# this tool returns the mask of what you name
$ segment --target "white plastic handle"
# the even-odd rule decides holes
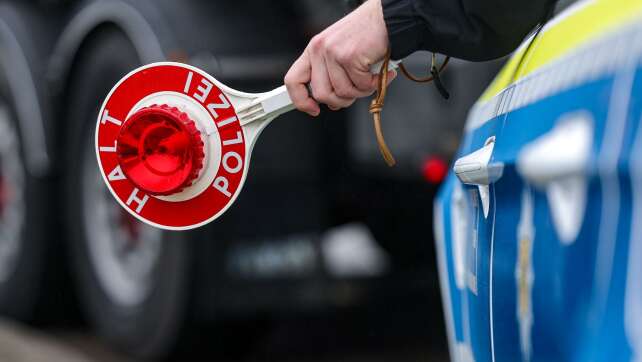
[[[273,90],[262,94],[258,97],[249,105],[237,111],[242,126],[255,121],[272,119],[282,114],[293,110],[294,106],[285,86],[281,86]],[[371,73],[378,74],[384,61],[380,61],[370,66]],[[390,60],[388,66],[388,71],[397,69],[402,60]]]
[[[372,74],[378,74],[380,71],[381,67],[383,64],[383,60],[371,65],[370,70]],[[397,69],[402,61],[403,60],[390,60],[388,66],[388,71]]]

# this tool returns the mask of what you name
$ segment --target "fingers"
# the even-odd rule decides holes
[[[372,62],[383,58],[389,46],[386,26],[383,15],[381,1],[369,1],[330,26],[313,38],[308,45],[304,53],[292,67],[285,78],[286,86],[296,107],[311,114],[318,114],[318,102],[327,104],[331,109],[345,108],[353,103],[355,99],[369,95],[376,90],[378,77],[371,74],[369,67]],[[309,82],[314,100],[306,93],[305,86]]]
[[[296,108],[313,116],[317,116],[320,112],[318,103],[326,104],[331,110],[336,110],[350,106],[358,98],[369,96],[377,89],[379,76],[371,74],[367,65],[359,66],[353,61],[354,57],[345,56],[334,47],[328,46],[328,40],[317,35],[310,43],[304,52],[291,67],[284,80],[291,98]],[[396,71],[389,71],[388,76],[388,84],[396,77]]]
[[[335,93],[331,83],[330,78],[324,57],[313,51],[310,57],[311,61],[311,79],[310,84],[314,99],[329,106],[330,108],[335,110],[341,108],[349,107],[355,100],[354,98],[344,98],[339,96]]]
[[[397,72],[396,70],[389,70],[387,76],[387,85],[388,85],[396,78],[398,73]]]
[[[367,91],[371,93],[375,91],[378,83],[377,76],[376,74],[372,74],[369,69],[364,70],[358,69],[354,69],[348,73],[353,84],[359,89],[363,91]]]
[[[348,98],[352,99],[359,98],[371,95],[375,89],[371,85],[371,79],[366,80],[368,86],[359,88],[355,85],[343,66],[338,63],[335,58],[326,56],[325,61],[328,72],[331,85],[335,94],[342,98]],[[372,74],[367,77],[372,78]]]
[[[284,82],[295,107],[299,110],[307,113],[312,116],[318,116],[320,112],[319,104],[310,96],[306,85],[311,82],[311,63],[307,52],[304,52],[295,62],[291,67],[284,78]]]

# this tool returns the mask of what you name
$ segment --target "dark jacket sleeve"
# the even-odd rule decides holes
[[[388,33],[393,59],[401,59],[418,50],[426,50],[468,60],[479,61],[493,59],[506,55],[516,48],[528,33],[545,18],[556,1],[553,0],[382,0],[383,11]]]

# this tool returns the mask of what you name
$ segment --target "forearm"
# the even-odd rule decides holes
[[[428,50],[464,59],[478,61],[496,58],[507,54],[516,48],[523,39],[543,18],[554,2],[553,0],[530,0],[526,1],[508,0],[382,0],[383,13],[388,33],[393,59],[400,59],[418,50]]]

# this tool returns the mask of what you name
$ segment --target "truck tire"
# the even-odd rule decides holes
[[[95,122],[98,110],[104,98],[113,85],[128,72],[141,64],[132,43],[123,33],[111,26],[98,29],[80,50],[80,56],[72,68],[66,124],[65,160],[66,222],[73,261],[73,273],[76,277],[81,302],[89,320],[100,336],[113,346],[137,357],[152,358],[164,355],[175,345],[184,320],[190,280],[190,243],[185,242],[185,234],[164,232],[143,224],[132,217],[116,203],[103,181],[97,165],[94,147]]]
[[[22,139],[10,97],[0,92],[0,314],[16,319],[29,320],[33,317],[34,309],[41,291],[43,269],[45,260],[47,237],[50,228],[46,184],[43,180],[32,176],[25,167]]]

